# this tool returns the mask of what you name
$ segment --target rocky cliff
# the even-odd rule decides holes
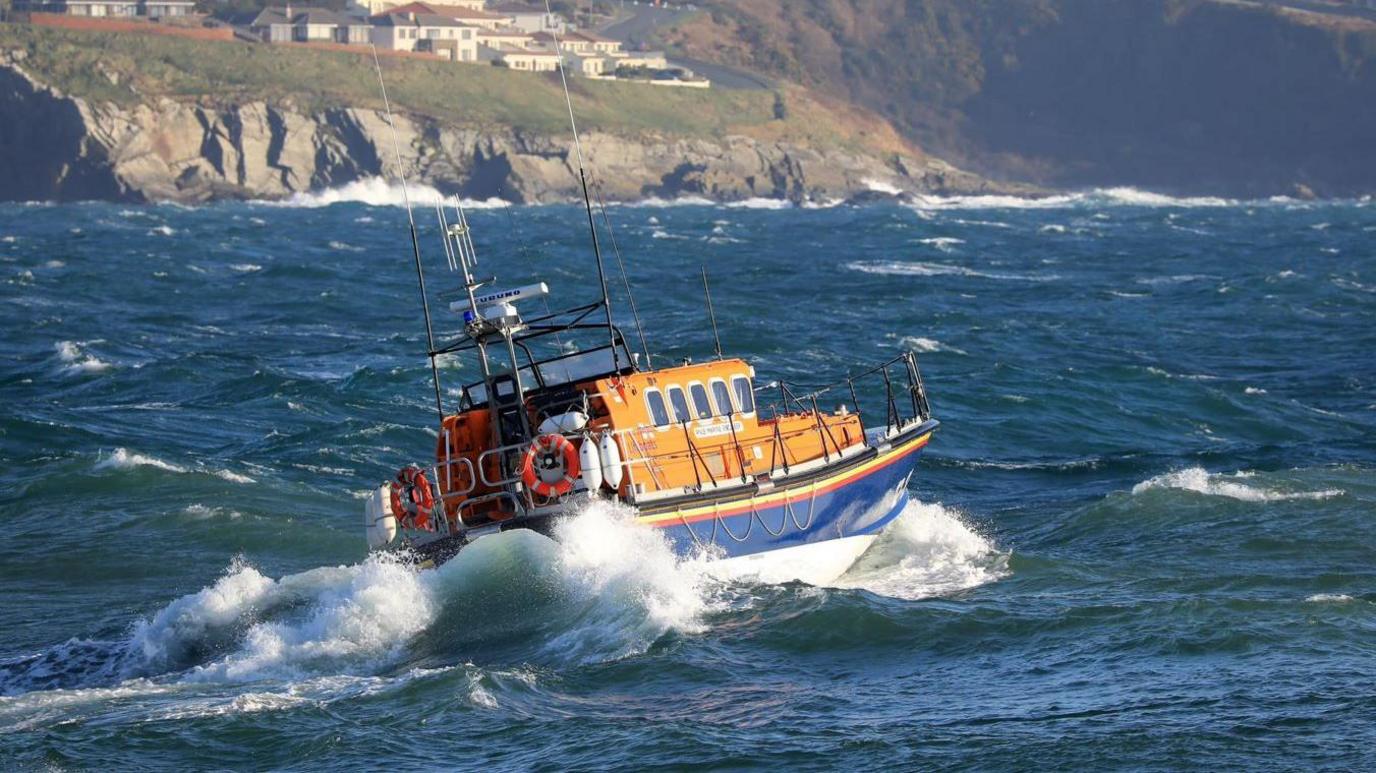
[[[665,43],[696,57],[761,71],[875,110],[921,147],[976,172],[1059,187],[1130,185],[1180,193],[1261,196],[1311,189],[1323,196],[1360,195],[1376,191],[1376,155],[1369,151],[1376,129],[1376,22],[1351,16],[1299,11],[1261,0],[703,0],[709,9],[667,33]]]
[[[370,177],[396,175],[397,157],[383,112],[345,105],[303,108],[290,101],[223,100],[212,103],[154,95],[133,104],[65,94],[28,70],[23,50],[0,53],[0,200],[75,200],[79,199],[201,201],[213,198],[277,198]],[[606,197],[613,199],[696,195],[725,200],[759,197],[821,200],[842,197],[876,187],[916,191],[965,192],[986,190],[984,181],[934,159],[900,154],[882,155],[732,135],[715,138],[591,131],[583,135],[585,155]],[[418,115],[398,114],[396,120],[401,170],[409,180],[468,197],[542,202],[575,198],[579,194],[568,137],[507,127],[468,127]]]

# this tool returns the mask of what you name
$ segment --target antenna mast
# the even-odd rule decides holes
[[[399,145],[392,113],[386,91],[383,76],[375,46],[370,44],[391,136],[397,167],[397,175],[402,187],[403,197],[407,213],[414,260],[425,323],[427,338],[427,354],[430,363],[437,411],[441,425],[444,417],[435,351],[433,330],[415,222],[406,181],[402,166]]]
[[[716,355],[719,360],[723,358],[723,353],[720,340],[714,311],[711,299],[707,273],[704,264],[701,268],[702,278],[707,308],[711,322],[714,338]]]
[[[580,180],[596,263],[610,341],[614,368],[619,371],[619,353],[616,347],[616,336],[602,256],[593,214],[592,206],[581,147],[581,142],[576,125],[564,64],[561,41],[557,30],[550,30],[555,46],[561,83],[569,116]],[[550,0],[544,0],[547,15],[553,16]]]

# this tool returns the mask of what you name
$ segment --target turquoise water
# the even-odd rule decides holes
[[[668,358],[711,356],[696,270],[708,266],[725,349],[755,362],[761,383],[780,378],[805,388],[907,348],[917,350],[941,429],[920,466],[905,514],[834,588],[724,583],[602,506],[564,527],[562,542],[504,534],[432,573],[364,559],[361,495],[433,446],[433,406],[402,209],[315,197],[284,206],[0,205],[0,639],[0,751],[18,768],[671,768],[1184,767],[1370,767],[1376,714],[1376,207],[1369,202],[1226,202],[1109,191],[1042,202],[984,199],[813,209],[681,205],[611,207],[653,351]],[[561,306],[589,299],[595,287],[579,208],[557,206],[473,211],[482,270],[514,285],[544,278]],[[434,291],[450,289],[428,217],[421,217]],[[475,376],[471,361],[443,366],[447,390]]]

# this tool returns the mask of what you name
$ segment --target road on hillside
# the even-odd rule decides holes
[[[649,40],[658,28],[678,22],[696,11],[682,8],[656,7],[645,4],[626,7],[629,14],[598,30],[604,36],[621,41],[629,47],[636,47]],[[741,69],[690,58],[674,56],[668,60],[671,65],[686,68],[711,81],[714,86],[731,89],[773,89],[773,84],[768,79]]]

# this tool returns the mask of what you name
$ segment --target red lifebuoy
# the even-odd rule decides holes
[[[577,451],[568,439],[559,434],[546,434],[535,439],[525,455],[522,467],[522,480],[530,490],[544,497],[562,496],[570,492],[581,471]]]
[[[430,519],[435,503],[432,489],[422,470],[413,464],[400,470],[390,487],[392,513],[403,526],[427,530],[431,528]]]

